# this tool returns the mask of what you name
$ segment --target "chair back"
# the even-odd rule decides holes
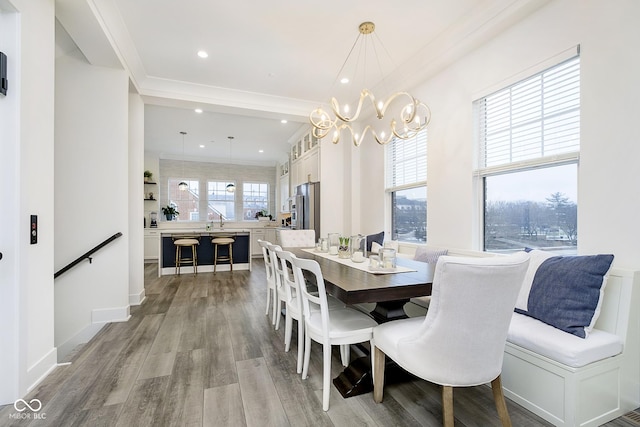
[[[325,340],[329,340],[329,315],[327,295],[323,277],[320,266],[315,260],[298,258],[291,253],[291,262],[293,267],[293,271],[302,298],[303,314],[305,319],[311,316],[312,307],[321,313],[322,323],[322,332]],[[304,275],[305,271],[315,278],[317,289],[317,295],[309,291]]]
[[[267,246],[271,264],[273,268],[273,272],[275,283],[275,285],[279,293],[282,288],[283,282],[282,275],[283,275],[281,263],[280,263],[276,254],[276,251],[280,250],[281,252],[282,248],[278,245],[272,244],[268,244]]]
[[[260,239],[256,242],[261,246],[263,255],[266,273],[267,279],[268,282],[274,280],[274,270],[270,255],[269,248],[270,242]]]
[[[467,386],[483,384],[494,380],[501,372],[507,333],[518,294],[529,263],[529,257],[525,252],[504,257],[474,258],[441,256],[436,264],[430,306],[424,321],[414,334],[400,341],[398,347],[399,353],[407,356],[406,364],[410,365],[409,371],[425,379],[442,385]]]
[[[286,304],[291,305],[295,299],[297,307],[299,313],[303,313],[302,299],[300,295],[299,285],[298,284],[293,270],[292,259],[293,254],[291,252],[285,251],[280,248],[275,251],[277,257],[280,262],[282,278],[282,286],[284,287],[286,294]]]
[[[305,247],[309,248],[315,246],[315,230],[279,230],[280,244],[283,248],[292,247]]]

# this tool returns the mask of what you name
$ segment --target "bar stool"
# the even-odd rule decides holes
[[[216,272],[217,266],[217,261],[229,261],[230,265],[230,270],[233,271],[233,253],[232,246],[235,241],[234,237],[224,236],[220,236],[218,237],[214,237],[211,242],[214,246],[214,273]],[[228,255],[224,256],[218,256],[218,245],[228,245]]]
[[[197,274],[197,248],[199,244],[199,238],[192,236],[176,236],[172,238],[176,249],[175,263],[176,269],[176,274],[180,275],[180,268],[184,263],[189,264],[193,266],[194,270],[194,274]],[[191,257],[184,257],[182,249],[190,246],[191,250]]]

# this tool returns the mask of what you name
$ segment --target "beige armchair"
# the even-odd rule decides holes
[[[454,426],[453,405],[453,387],[464,387],[491,383],[497,411],[504,427],[511,425],[505,402],[500,379],[504,351],[508,329],[517,298],[530,258],[525,252],[505,257],[473,258],[442,256],[437,263],[434,277],[431,303],[426,316],[389,322],[375,327],[373,331],[374,353],[374,400],[381,403],[383,395],[385,355],[394,360],[399,366],[418,377],[442,386],[443,418],[445,426]]]

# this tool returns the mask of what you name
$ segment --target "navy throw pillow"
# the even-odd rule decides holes
[[[599,305],[604,278],[615,256],[609,254],[605,255],[552,257],[547,259],[538,267],[533,280],[527,306],[527,311],[515,310],[521,313],[530,316],[564,331],[585,339],[588,332],[597,319]]]
[[[384,236],[384,231],[381,232],[376,234],[368,235],[366,238],[366,242],[367,248],[365,249],[369,252],[371,251],[372,243],[376,241],[379,245],[383,246]]]

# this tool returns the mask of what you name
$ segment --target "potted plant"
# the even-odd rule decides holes
[[[144,181],[147,182],[151,181],[153,175],[151,171],[147,170],[145,170],[144,173]]]
[[[168,205],[166,207],[162,207],[163,214],[166,216],[167,221],[171,221],[176,217],[174,216],[179,215],[179,213],[174,206]]]
[[[267,221],[272,219],[272,216],[268,214],[266,210],[264,209],[260,211],[259,211],[255,214],[255,218],[259,221]]]

